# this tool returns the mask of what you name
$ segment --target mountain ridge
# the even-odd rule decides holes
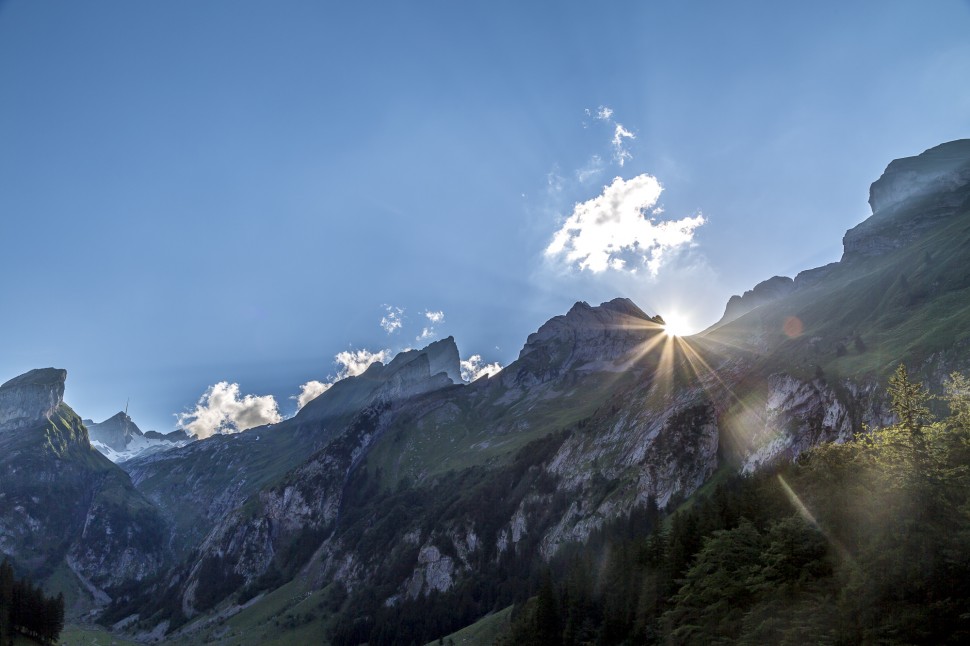
[[[338,382],[289,420],[126,462],[133,483],[165,522],[164,531],[174,553],[151,581],[115,597],[102,620],[111,623],[129,618],[174,640],[218,638],[212,622],[233,613],[249,617],[282,590],[300,590],[305,599],[330,603],[324,623],[337,644],[378,640],[381,628],[420,615],[421,608],[452,608],[456,623],[511,604],[530,584],[520,578],[571,546],[589,541],[604,526],[652,509],[675,508],[720,473],[758,470],[824,442],[845,441],[864,428],[893,421],[883,384],[901,360],[932,385],[952,370],[970,370],[970,140],[960,140],[890,165],[871,190],[873,215],[847,232],[842,261],[798,273],[795,278],[774,277],[728,302],[723,319],[700,334],[683,338],[666,335],[660,315],[651,316],[623,297],[594,306],[581,301],[528,336],[517,359],[493,377],[462,385],[453,338],[399,356]],[[266,627],[251,639],[270,638]]]

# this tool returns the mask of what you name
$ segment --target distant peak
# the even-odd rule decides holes
[[[395,369],[422,357],[426,357],[429,365],[430,374],[433,375],[444,372],[454,383],[462,383],[460,369],[460,360],[457,346],[453,336],[449,336],[443,339],[437,340],[418,350],[410,350],[400,353],[388,364],[389,368]]]

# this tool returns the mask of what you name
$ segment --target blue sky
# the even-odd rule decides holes
[[[240,384],[230,403],[271,395],[281,416],[293,414],[301,384],[350,374],[333,358],[341,352],[397,350],[454,334],[462,355],[504,365],[514,359],[529,332],[573,303],[629,296],[650,313],[679,313],[699,329],[718,319],[728,298],[775,274],[787,275],[840,258],[843,231],[868,216],[867,190],[889,161],[970,133],[970,4],[965,2],[755,3],[627,2],[596,3],[450,2],[39,2],[11,0],[0,4],[0,382],[31,368],[52,365],[69,369],[67,399],[83,417],[106,419],[131,399],[131,415],[141,427],[168,430],[214,383]],[[631,236],[630,213],[653,219],[653,227],[627,239],[603,271],[593,271],[594,223],[609,185],[624,196],[627,219],[609,235]],[[665,221],[684,235],[660,249],[658,232]],[[571,224],[564,250],[548,252],[557,232]],[[381,328],[390,308],[401,309],[401,327]],[[663,191],[654,200],[649,175]]]

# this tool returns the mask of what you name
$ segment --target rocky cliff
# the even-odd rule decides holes
[[[0,551],[40,579],[59,572],[63,582],[73,579],[75,585],[105,603],[115,587],[155,574],[165,564],[165,529],[160,516],[133,486],[126,474],[91,447],[86,429],[77,415],[62,400],[66,375],[64,370],[46,369],[32,371],[7,382],[0,390],[5,423],[0,438]]]
[[[0,431],[27,427],[41,423],[49,418],[62,402],[67,371],[62,369],[48,368],[32,370],[12,379],[0,386]]]
[[[881,255],[909,245],[921,235],[936,226],[939,220],[948,218],[965,211],[970,202],[970,138],[942,144],[917,156],[894,160],[879,179],[871,185],[869,202],[874,216],[846,232],[843,242],[844,246],[843,262]]]

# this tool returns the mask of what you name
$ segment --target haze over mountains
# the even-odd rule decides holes
[[[0,386],[0,549],[23,569],[68,591],[75,617],[88,612],[118,632],[146,639],[256,643],[279,630],[265,618],[291,612],[303,617],[291,635],[326,635],[333,643],[394,642],[380,627],[445,607],[452,625],[414,623],[426,642],[521,599],[536,565],[593,537],[604,525],[646,509],[673,509],[721,472],[757,471],[825,442],[849,440],[859,429],[892,421],[884,383],[901,360],[935,388],[949,372],[970,370],[970,140],[958,140],[891,163],[869,191],[873,215],[846,233],[841,261],[786,277],[773,277],[728,302],[722,320],[698,335],[682,338],[666,334],[661,313],[648,314],[624,297],[593,306],[582,301],[530,334],[516,360],[496,374],[465,384],[456,340],[449,337],[336,382],[289,419],[237,433],[188,442],[189,437],[144,433],[122,412],[99,424],[85,424],[63,401],[65,370],[35,369]],[[122,464],[110,463],[93,446]]]

